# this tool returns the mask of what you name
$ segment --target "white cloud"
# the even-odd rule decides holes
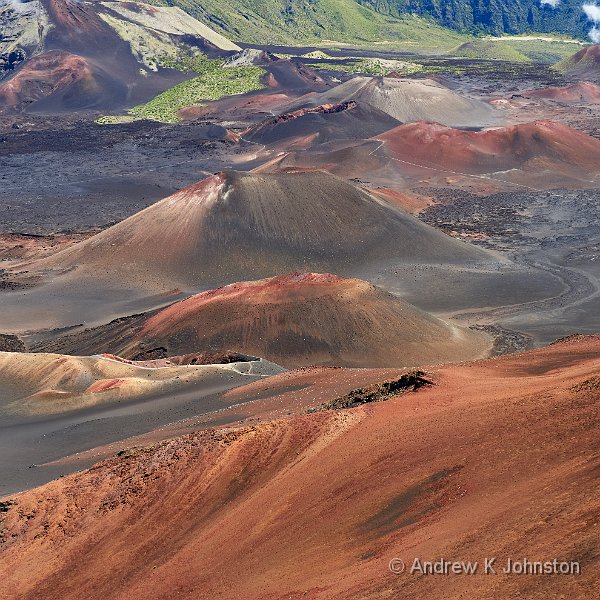
[[[560,3],[560,0],[540,0],[540,6],[547,5],[553,8],[557,8]]]
[[[587,4],[583,4],[582,9],[590,21],[596,24],[600,23],[600,7],[594,4],[590,3],[585,3]]]
[[[593,26],[588,33],[588,35],[592,42],[596,43],[600,43],[600,7],[595,4],[589,3],[585,3],[582,7],[583,12],[585,13],[589,21],[593,23]]]
[[[600,43],[600,28],[596,25],[591,28],[591,29],[588,33],[588,34],[590,38],[593,43]]]

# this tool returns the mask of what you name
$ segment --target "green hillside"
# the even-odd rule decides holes
[[[571,56],[582,47],[571,40],[510,36],[492,38],[488,37],[476,38],[448,52],[452,56],[475,59],[496,60],[502,60],[514,62],[537,62],[551,64]]]
[[[536,0],[226,0],[146,0],[152,4],[177,6],[233,41],[265,45],[316,45],[321,46],[362,45],[427,53],[443,53],[454,50],[486,33],[496,36],[508,33],[512,35],[545,33],[555,40],[511,38],[498,47],[486,42],[461,48],[458,54],[470,58],[492,58],[554,62],[571,53],[576,47],[556,39],[563,35],[584,39],[590,26],[577,0],[562,0],[556,9],[542,4]]]
[[[326,45],[335,43],[362,44],[378,43],[390,47],[416,48],[425,52],[445,51],[467,41],[468,37],[435,24],[432,20],[408,14],[399,17],[381,14],[352,0],[226,0],[150,0],[153,4],[178,6],[193,16],[235,41],[260,44],[285,45],[312,44]]]
[[[516,34],[534,32],[561,33],[586,39],[590,26],[583,12],[581,0],[560,0],[554,8],[547,3],[542,4],[539,0],[356,0],[362,4],[371,8],[382,14],[393,16],[412,13],[433,18],[439,24],[460,31],[498,35],[503,33]]]

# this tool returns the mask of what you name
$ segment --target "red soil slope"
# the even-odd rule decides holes
[[[293,62],[287,59],[280,59],[269,64],[266,82],[270,88],[275,89],[294,90],[301,93],[316,91],[323,91],[330,86],[311,68],[306,66],[301,63]]]
[[[109,78],[98,72],[85,58],[63,51],[52,51],[32,58],[9,80],[0,85],[0,103],[5,107],[12,108],[26,106],[39,100],[52,96],[59,96],[63,99],[62,105],[77,108],[82,108],[94,106],[102,101],[105,95],[104,80]]]
[[[566,103],[580,102],[593,103],[600,103],[600,86],[591,82],[579,82],[577,83],[563,87],[557,87],[543,88],[525,91],[519,94],[527,98],[538,98],[551,100]]]
[[[275,111],[280,111],[296,96],[327,89],[328,85],[315,71],[303,65],[292,62],[286,59],[280,59],[260,63],[267,72],[263,79],[266,89],[240,96],[226,97],[215,101],[209,102],[202,106],[191,106],[181,109],[178,114],[185,120],[190,120],[214,116],[222,120],[237,120],[253,123],[264,119],[266,115],[273,115]]]
[[[485,354],[490,345],[488,337],[446,323],[418,309],[397,297],[361,280],[341,278],[331,274],[296,273],[263,280],[239,283],[196,295],[150,315],[131,319],[130,326],[124,330],[120,321],[54,342],[51,348],[73,354],[95,354],[101,351],[109,351],[125,358],[160,355],[171,356],[200,351],[222,352],[230,348],[249,354],[263,357],[289,368],[311,365],[378,367],[405,366],[471,359]]]
[[[557,69],[569,76],[581,79],[588,79],[594,81],[600,81],[600,44],[597,44],[584,47],[572,56],[561,61],[555,65]]]
[[[24,49],[28,58],[11,78],[0,86],[0,110],[57,113],[91,108],[104,109],[118,108],[148,100],[160,92],[184,80],[189,75],[172,69],[160,69],[156,72],[148,70],[138,59],[129,42],[124,39],[102,18],[103,14],[118,19],[124,28],[129,28],[131,24],[127,18],[112,11],[109,3],[68,0],[41,0],[37,13],[40,42],[34,46]],[[160,17],[156,17],[158,31],[147,25],[147,34],[164,38],[167,34],[172,40],[183,41],[185,36],[160,32]],[[199,36],[188,36],[187,43],[219,54],[218,50]],[[136,4],[127,3],[131,11],[140,11]],[[171,31],[167,23],[163,29]]]
[[[598,442],[600,434],[600,337],[574,339],[526,354],[440,369],[432,374],[436,385],[388,401],[339,412],[327,411],[247,427],[194,434],[107,461],[90,470],[16,496],[3,505],[0,580],[2,597],[26,599],[116,598],[129,600],[178,597],[267,599],[470,598],[503,600],[522,597],[591,599],[600,585],[600,541],[597,534],[600,507],[597,502]],[[434,561],[440,559],[484,562],[484,557],[497,557],[498,575],[444,576],[393,575],[388,567],[391,558],[402,558],[410,568],[415,558]],[[508,558],[524,559],[580,561],[581,575],[508,575],[501,572]]]
[[[253,121],[259,121],[271,113],[290,102],[290,97],[284,93],[260,91],[256,93],[227,97],[198,106],[189,106],[178,111],[178,115],[184,120],[190,120],[217,117],[224,121],[234,120]]]
[[[468,131],[448,128],[434,123],[419,123],[403,125],[379,136],[390,156],[402,161],[473,174],[498,172],[513,169],[528,169],[537,170],[550,169],[557,165],[567,165],[576,169],[597,172],[600,166],[600,141],[559,123],[551,121],[537,121],[530,123],[480,131]]]

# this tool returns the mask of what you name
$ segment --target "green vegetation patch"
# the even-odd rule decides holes
[[[292,2],[280,0],[180,0],[147,0],[152,4],[177,6],[233,41],[257,44],[292,45],[317,44],[322,47],[348,45],[418,50],[428,54],[448,50],[468,40],[467,36],[440,26],[431,19],[408,14],[393,16],[380,14],[368,6],[364,6],[353,0],[296,0]]]
[[[450,55],[473,59],[500,60],[515,62],[534,62],[551,64],[567,56],[571,56],[581,46],[574,40],[569,39],[538,36],[506,36],[499,38],[481,38],[470,41],[450,51]]]
[[[199,76],[179,84],[167,90],[145,104],[136,106],[129,111],[131,115],[152,120],[168,123],[175,123],[181,120],[177,114],[182,108],[201,105],[205,101],[216,100],[226,96],[242,94],[263,88],[261,78],[265,73],[264,69],[254,66],[247,66],[225,67],[222,59],[209,59],[203,56],[178,57],[163,63],[162,66],[198,72]]]
[[[340,71],[350,73],[377,76],[384,76],[393,71],[404,74],[416,73],[422,71],[421,65],[412,62],[393,60],[387,60],[375,58],[352,58],[347,60],[337,59],[324,60],[318,63],[314,62],[306,62],[304,63],[313,68],[323,70]]]
[[[100,125],[114,125],[130,123],[140,119],[133,115],[106,115],[108,116],[103,116],[95,120],[95,122]]]
[[[475,59],[500,60],[505,60],[515,62],[530,62],[529,58],[514,48],[498,42],[478,40],[477,41],[469,42],[449,52],[449,54],[466,58]]]

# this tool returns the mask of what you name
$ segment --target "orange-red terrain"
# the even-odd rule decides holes
[[[366,600],[595,600],[600,590],[600,225],[597,199],[600,186],[600,44],[553,65],[536,62],[563,53],[557,43],[533,37],[540,52],[524,63],[414,54],[426,42],[331,48],[276,48],[282,59],[257,46],[261,22],[239,27],[235,6],[214,15],[205,2],[107,0],[0,0],[0,548],[0,600]],[[502,574],[506,560],[578,561],[577,575]],[[426,575],[409,572],[414,560],[478,563],[477,575]],[[205,94],[197,81],[217,67],[261,67],[232,71]],[[281,3],[288,23],[304,17],[298,6],[318,1]],[[497,575],[483,573],[485,560],[496,557]],[[203,96],[249,89],[261,88],[208,101]],[[386,76],[359,75],[361,70],[395,69]]]
[[[485,194],[503,189],[522,191],[528,187],[535,190],[572,187],[581,188],[594,186],[600,170],[600,142],[597,138],[557,121],[542,119],[502,127],[472,128],[449,127],[433,120],[419,120],[387,128],[381,111],[371,108],[367,114],[362,104],[353,100],[335,106],[353,106],[349,109],[325,112],[326,105],[303,109],[268,119],[246,132],[248,138],[267,145],[272,154],[256,171],[265,172],[287,172],[318,169],[377,188],[391,189],[392,193],[405,192],[413,183],[428,183],[436,187],[472,187]],[[562,99],[562,102],[594,102],[594,84],[587,83],[566,88],[552,88],[531,91],[531,97]],[[352,121],[362,121],[363,116],[370,126],[351,126]],[[334,89],[320,96],[333,98]],[[353,137],[352,130],[364,134]],[[528,97],[529,91],[518,96]],[[373,134],[367,137],[369,127]]]
[[[134,451],[34,490],[3,499],[0,516],[1,540],[0,589],[4,598],[90,599],[215,598],[273,599],[278,598],[479,598],[569,598],[585,600],[595,597],[600,582],[597,487],[600,398],[600,338],[577,336],[544,349],[482,362],[438,368],[428,373],[434,385],[386,401],[344,410],[328,410],[251,425],[203,431]],[[478,561],[482,565],[485,558],[497,557],[498,575],[458,576],[391,574],[388,565],[392,558],[404,559],[409,571],[414,559]],[[507,575],[500,572],[508,559],[580,561],[580,575]],[[287,407],[294,409],[294,393],[285,395]],[[291,386],[294,373],[284,375]],[[336,371],[343,381],[345,370]]]
[[[156,8],[144,10],[144,5],[131,2],[83,2],[76,0],[42,0],[38,3],[23,3],[16,1],[7,4],[18,9],[6,13],[4,24],[15,29],[5,37],[10,52],[13,43],[20,60],[16,62],[14,72],[2,73],[8,77],[0,86],[0,111],[4,114],[24,112],[54,114],[91,109],[108,110],[129,107],[148,99],[191,76],[172,69],[159,67],[152,69],[144,61],[143,53],[136,51],[136,35],[146,35],[157,40],[157,44],[172,44],[174,52],[188,45],[219,55],[224,53],[200,34],[210,35],[210,29],[195,28],[193,18],[181,26],[190,33],[183,35],[169,23],[169,14],[162,16]],[[239,48],[227,42],[226,48]],[[136,15],[140,15],[141,22],[136,22]],[[131,43],[126,35],[132,35]]]
[[[0,103],[4,107],[13,108],[34,103],[45,98],[52,96],[55,102],[71,109],[79,109],[92,107],[106,100],[108,88],[114,86],[108,75],[93,67],[88,60],[75,54],[56,50],[32,58],[10,79],[0,85]]]
[[[562,87],[552,87],[535,89],[526,91],[518,94],[526,98],[537,98],[556,101],[566,103],[580,102],[591,103],[600,103],[600,86],[594,83],[585,81],[576,83]]]
[[[49,343],[43,349],[74,354],[93,354],[99,351],[110,352],[126,358],[164,357],[202,351],[223,352],[230,348],[266,359],[289,368],[312,365],[379,367],[405,366],[471,359],[485,355],[492,345],[488,336],[452,325],[421,311],[399,298],[369,283],[356,279],[346,279],[330,274],[294,273],[262,280],[237,283],[196,295],[149,314],[130,317]]]
[[[473,174],[490,173],[515,169],[538,171],[560,169],[586,173],[597,173],[600,162],[600,140],[553,121],[535,121],[535,122],[478,131],[468,131],[450,128],[434,123],[415,123],[400,126],[377,137],[384,143],[390,157],[403,161],[409,166],[428,166]]]

